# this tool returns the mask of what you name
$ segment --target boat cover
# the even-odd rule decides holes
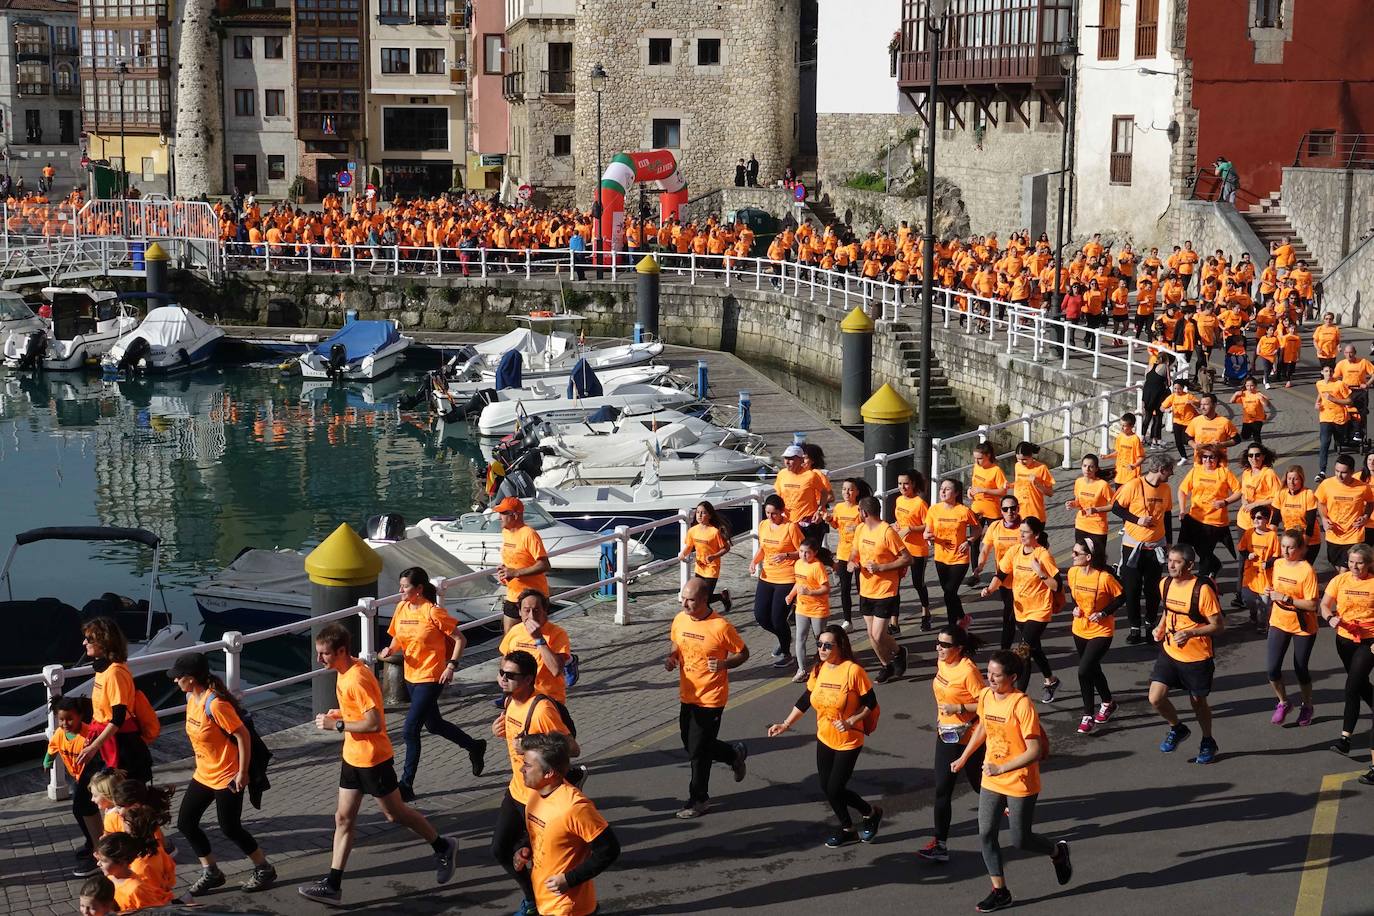
[[[343,344],[346,349],[346,359],[351,362],[370,355],[398,341],[400,337],[399,332],[392,322],[385,320],[358,320],[347,325],[332,336],[315,347],[314,352],[321,357],[327,359],[334,344]]]
[[[201,318],[183,307],[174,305],[159,307],[151,310],[137,328],[120,341],[125,343],[134,336],[143,337],[151,346],[171,349],[189,342],[196,341],[210,333],[210,326]]]
[[[495,373],[495,387],[498,391],[509,389],[522,389],[522,381],[523,361],[521,351],[513,349],[505,352],[502,356]]]
[[[547,336],[526,328],[517,328],[499,337],[474,345],[474,350],[486,357],[500,356],[509,351],[514,350],[524,354],[536,354],[541,352],[547,347]]]
[[[577,397],[598,397],[604,394],[603,387],[585,356],[579,359],[570,373],[568,386],[565,397],[571,399]]]

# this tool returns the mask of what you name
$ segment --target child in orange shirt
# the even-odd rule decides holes
[[[90,792],[90,781],[103,766],[114,766],[115,742],[106,742],[101,748],[101,761],[91,760],[82,765],[76,762],[81,752],[101,730],[91,722],[91,702],[88,697],[62,696],[54,698],[51,707],[56,716],[58,727],[49,742],[43,761],[44,768],[52,767],[59,759],[75,782],[72,792],[72,813],[85,838],[82,849],[78,851],[78,858],[93,869],[94,844],[102,833],[99,812]]]

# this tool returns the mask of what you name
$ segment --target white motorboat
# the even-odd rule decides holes
[[[14,333],[26,334],[32,331],[41,330],[45,327],[45,323],[32,309],[20,294],[10,290],[0,290],[0,341]]]
[[[595,370],[619,368],[646,363],[662,353],[662,342],[650,341],[603,347],[588,347],[571,329],[586,318],[573,313],[533,312],[527,315],[506,316],[520,326],[506,334],[485,342],[464,347],[450,362],[446,374],[449,379],[494,382],[497,366],[505,352],[513,351],[521,353],[524,376],[531,379],[564,376],[579,359],[586,358]]]
[[[399,324],[394,320],[368,320],[350,322],[331,337],[307,351],[297,358],[304,378],[355,381],[371,381],[392,371],[404,352],[414,341],[400,333]]]
[[[17,534],[0,574],[7,587],[7,600],[0,602],[0,615],[15,624],[6,639],[0,642],[0,679],[38,673],[49,663],[72,667],[84,664],[81,627],[85,621],[100,616],[112,617],[129,640],[129,664],[136,677],[150,675],[149,684],[163,677],[167,664],[140,665],[139,658],[153,653],[192,647],[195,641],[185,627],[171,622],[170,613],[153,609],[153,600],[158,590],[159,537],[143,529],[87,526],[37,528]],[[55,598],[46,597],[30,600],[14,600],[9,572],[19,547],[46,541],[130,541],[153,549],[151,583],[148,599],[136,601],[109,593],[86,603],[80,610]],[[47,722],[46,692],[41,685],[0,690],[0,738],[13,737],[42,728]],[[90,695],[91,680],[68,679],[63,686],[63,694]]]
[[[75,288],[47,287],[43,291],[51,317],[40,317],[41,327],[26,331],[11,331],[3,340],[3,362],[6,368],[57,371],[73,371],[97,363],[121,336],[138,326],[139,318],[113,291],[98,291],[87,287]]]
[[[416,532],[427,536],[443,549],[474,568],[492,567],[501,563],[502,536],[500,515],[476,512],[456,517],[433,517],[420,520],[413,528]],[[548,578],[551,588],[571,588],[593,582],[600,578],[601,545],[588,545],[552,558]],[[562,548],[586,543],[588,532],[555,519],[537,501],[525,501],[524,522],[537,531],[549,553]],[[654,560],[652,552],[641,543],[633,541],[629,545],[629,561],[631,568],[637,568]]]
[[[696,442],[677,447],[660,447],[648,441],[613,446],[591,458],[583,459],[565,457],[545,458],[542,472],[535,479],[536,487],[557,488],[582,484],[630,484],[652,471],[665,480],[760,479],[776,471],[757,457],[726,448]]]
[[[606,393],[594,373],[582,371],[583,362],[573,368],[568,389],[561,398],[544,399],[523,396],[487,404],[478,415],[477,426],[479,434],[490,436],[504,436],[518,427],[541,421],[560,423],[579,422],[610,408],[622,414],[643,414],[665,409],[683,408],[698,401],[694,393],[670,386],[638,383],[620,385],[613,393]]]
[[[206,322],[202,318],[183,306],[172,304],[151,309],[136,328],[120,337],[102,359],[102,368],[108,373],[169,374],[202,365],[210,360],[224,334],[223,330]],[[143,294],[150,298],[170,299],[163,295]]]
[[[542,376],[526,379],[522,376],[518,384],[497,387],[501,381],[499,375],[493,382],[486,379],[448,382],[442,387],[436,386],[433,391],[434,402],[440,413],[447,413],[455,408],[461,408],[475,397],[485,393],[488,400],[511,400],[522,396],[521,392],[544,393],[549,397],[556,397],[567,387],[556,377]],[[602,370],[597,373],[605,391],[612,392],[624,384],[651,384],[664,382],[673,373],[670,366],[649,364]]]

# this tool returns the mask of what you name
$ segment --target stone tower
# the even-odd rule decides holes
[[[575,43],[576,89],[575,149],[577,204],[588,209],[594,199],[597,175],[597,99],[586,74],[599,62],[609,76],[601,98],[602,167],[616,153],[666,146],[675,152],[692,194],[733,183],[737,159],[758,158],[760,184],[773,184],[795,157],[798,140],[800,0],[578,0]],[[632,191],[626,209],[633,213],[638,192]]]

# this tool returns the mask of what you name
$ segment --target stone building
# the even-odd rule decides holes
[[[732,184],[737,160],[755,156],[760,164],[760,182],[776,181],[796,156],[801,123],[799,107],[800,0],[739,0],[729,3],[701,3],[696,0],[578,0],[574,59],[577,63],[575,134],[573,142],[577,198],[585,206],[593,197],[597,179],[597,98],[584,74],[599,62],[609,75],[601,100],[601,166],[619,152],[665,148],[674,152],[690,188],[706,190]]]
[[[325,0],[292,4],[296,106],[296,130],[299,174],[304,178],[309,199],[317,200],[336,189],[339,173],[365,154],[364,118],[366,17],[361,0]]]
[[[75,185],[84,185],[85,173],[80,170],[78,141],[81,128],[77,8],[74,0],[8,0],[0,5],[0,140],[8,152],[2,169],[13,177],[23,177],[27,188],[36,189],[43,167],[50,164],[56,169],[55,188],[64,195]]]
[[[267,8],[240,2],[220,11],[223,131],[223,186],[228,193],[235,191],[285,198],[298,173],[295,121],[296,100],[292,85],[295,47],[291,39],[291,12],[289,7]]]
[[[506,25],[507,69],[503,82],[503,94],[509,105],[509,138],[506,171],[510,186],[530,185],[534,204],[541,206],[571,206],[574,202],[575,161],[573,151],[575,86],[587,76],[574,57],[577,0],[506,0]]]

